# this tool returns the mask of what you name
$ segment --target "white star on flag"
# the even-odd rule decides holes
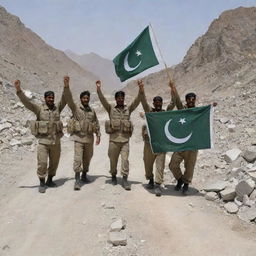
[[[179,122],[183,125],[185,122],[186,124],[185,118],[180,118]]]
[[[137,57],[138,56],[142,55],[142,54],[138,49],[136,52]]]

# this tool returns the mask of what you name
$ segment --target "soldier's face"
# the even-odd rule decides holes
[[[125,98],[121,96],[119,96],[115,98],[117,106],[124,106],[124,102]]]
[[[157,101],[159,100],[155,101],[154,100],[153,105],[156,111],[161,111],[162,109],[162,101]]]
[[[195,107],[196,98],[194,97],[190,97],[186,99],[186,103],[188,108],[192,108]]]
[[[87,95],[85,95],[79,100],[81,100],[81,104],[84,106],[88,106],[90,99],[91,98]]]
[[[45,102],[48,107],[53,107],[54,105],[54,96],[52,95],[47,96],[45,98]]]

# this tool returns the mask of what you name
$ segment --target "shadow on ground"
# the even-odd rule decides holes
[[[193,187],[189,187],[189,190],[187,194],[185,195],[183,195],[181,190],[179,191],[175,191],[174,189],[175,185],[165,185],[165,188],[162,189],[162,196],[174,196],[178,197],[191,196],[204,196],[199,190]],[[146,191],[152,194],[155,194],[154,189],[148,189],[146,188],[147,184],[144,184],[142,185]]]
[[[104,176],[108,178],[105,180],[105,184],[112,184],[111,176]],[[128,179],[128,181],[131,185],[136,184],[142,184],[142,182],[135,181],[131,180]],[[117,185],[122,185],[122,177],[117,177]]]

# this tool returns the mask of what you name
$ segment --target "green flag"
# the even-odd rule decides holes
[[[190,150],[194,150],[212,148],[212,110],[211,105],[208,106],[192,108],[174,111],[158,112],[159,113],[154,112],[146,113],[146,117],[151,146],[154,153],[167,152],[174,152]]]
[[[159,64],[154,51],[151,40],[150,35],[149,27],[146,27],[140,35],[124,50],[115,57],[113,61],[115,65],[116,74],[120,78],[121,82],[122,82],[136,75],[149,68]]]

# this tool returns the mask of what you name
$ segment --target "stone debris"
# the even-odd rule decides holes
[[[252,221],[256,219],[256,206],[250,207],[243,206],[239,209],[238,214],[238,216],[240,219],[245,221],[248,222]]]
[[[108,242],[114,245],[115,246],[120,246],[118,245],[125,246],[127,245],[127,237],[125,233],[123,232],[109,232],[109,238]]]
[[[243,157],[246,161],[250,163],[254,163],[256,159],[256,152],[251,151],[247,150],[243,153]]]
[[[227,182],[223,181],[220,181],[213,183],[206,186],[204,189],[206,192],[218,192],[225,189],[227,185]]]
[[[243,204],[237,197],[234,199],[234,203],[238,206],[239,206],[239,207],[243,205]]]
[[[242,151],[240,150],[241,149],[236,148],[226,151],[225,155],[224,153],[224,158],[227,163],[231,163],[237,159],[240,155]]]
[[[249,171],[248,174],[251,179],[255,182],[256,182],[256,173],[254,170],[253,172]]]
[[[237,205],[236,204],[232,202],[229,202],[225,204],[224,207],[227,212],[231,214],[233,214],[237,213],[239,209]]]
[[[110,227],[110,232],[113,232],[120,231],[125,228],[126,225],[124,221],[120,218],[119,219],[112,223]]]
[[[8,122],[6,122],[1,124],[0,125],[0,132],[1,132],[12,127],[12,124]]]
[[[205,194],[205,199],[209,201],[214,201],[218,199],[219,199],[218,194],[215,192],[209,192]]]
[[[247,180],[243,180],[237,184],[237,185],[235,189],[237,195],[239,200],[242,201],[245,194],[246,195],[250,195],[254,189],[255,187],[255,182],[253,180],[249,179]]]
[[[225,189],[220,192],[220,195],[224,202],[225,201],[233,201],[235,199],[236,195],[236,193],[235,188],[231,187],[226,187]]]
[[[109,238],[108,242],[115,246],[122,245],[122,246],[126,246],[127,244],[127,236],[124,230],[126,227],[126,222],[121,218],[119,218],[111,224],[109,234]]]
[[[236,132],[235,131],[236,126],[234,124],[230,124],[229,126],[228,124],[228,131],[234,133],[232,132]]]
[[[18,139],[13,138],[12,140],[11,138],[10,145],[12,146],[21,145],[21,141],[16,140]]]

